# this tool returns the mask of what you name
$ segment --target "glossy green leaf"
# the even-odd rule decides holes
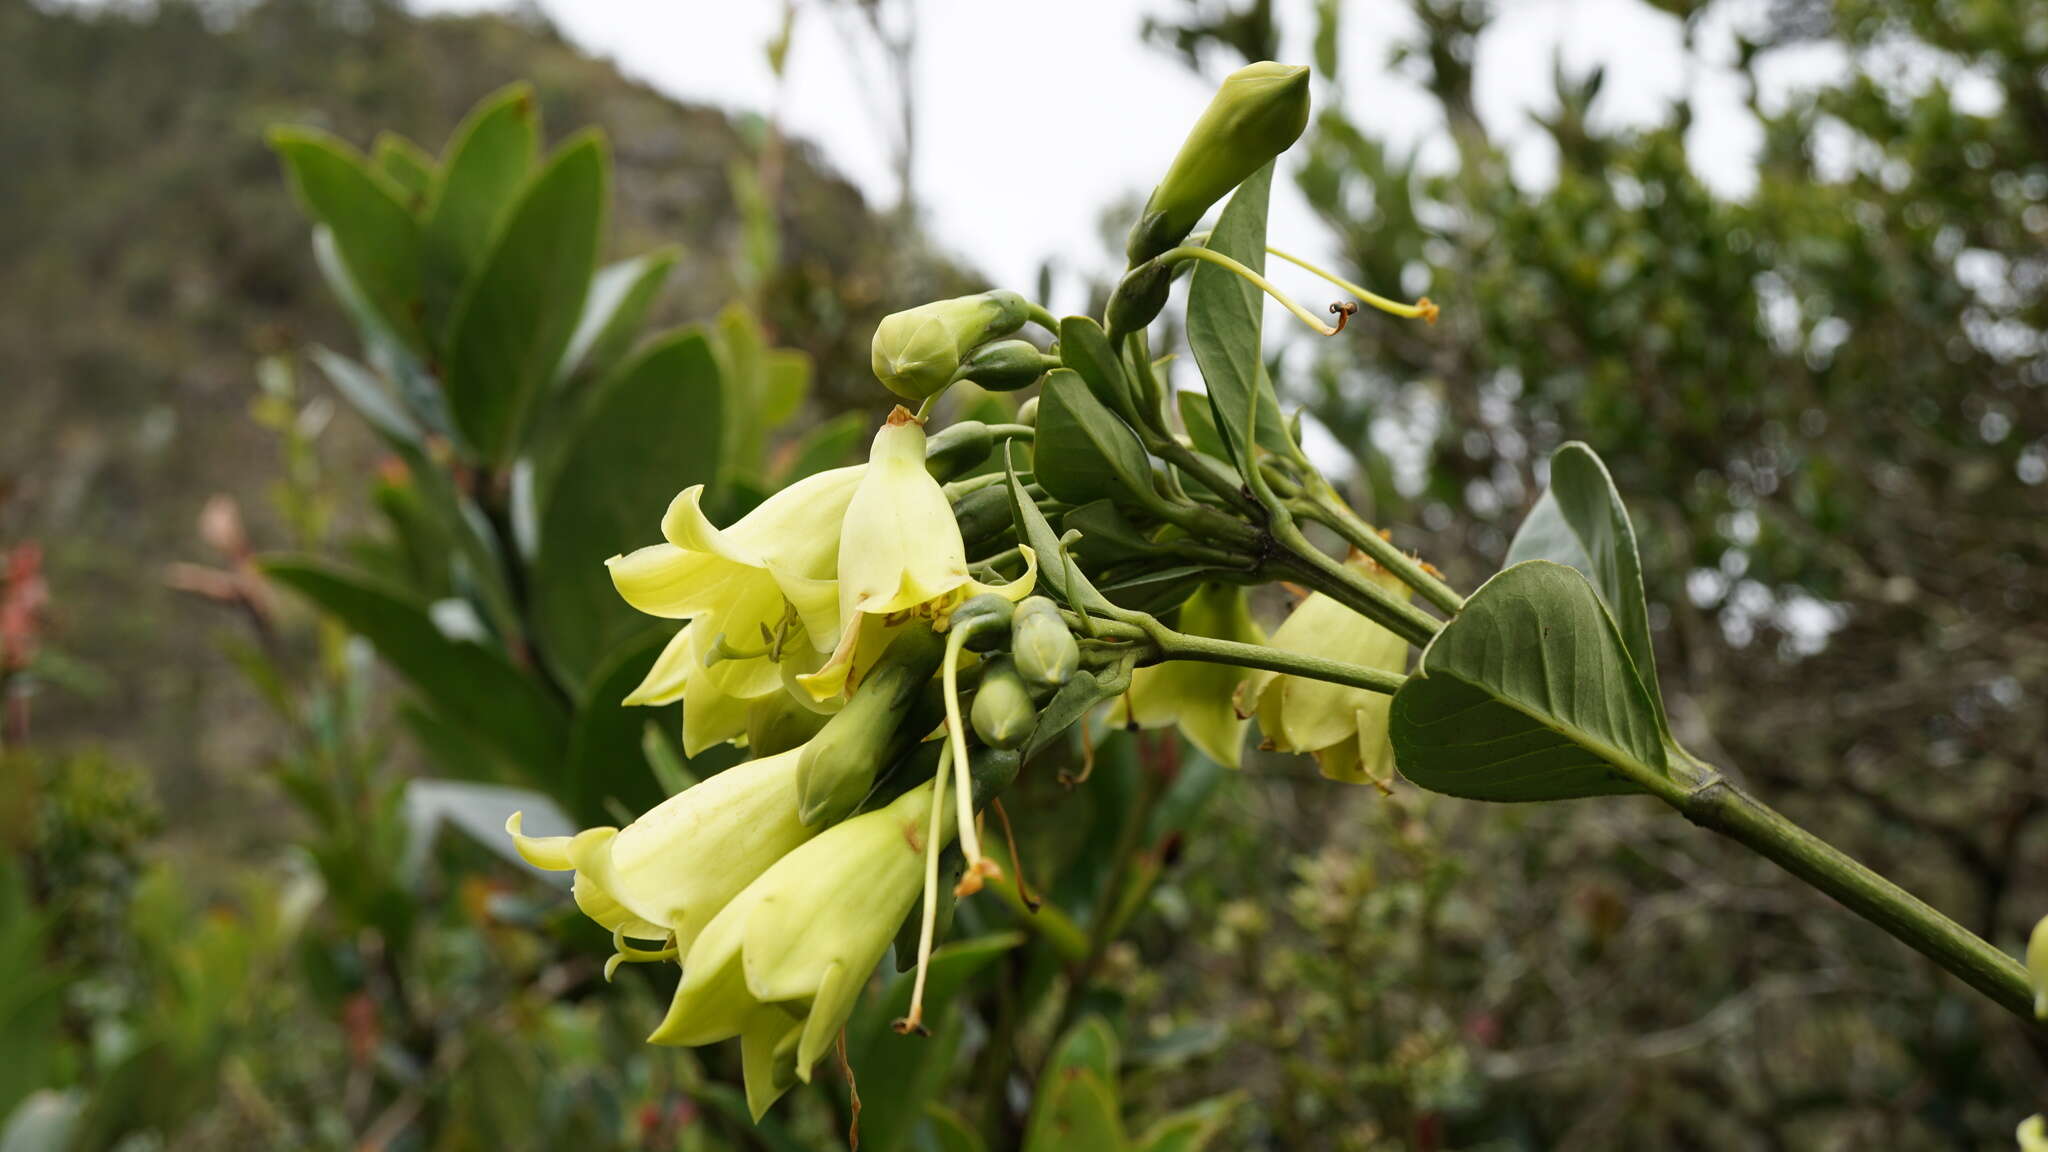
[[[1095,397],[1076,372],[1062,368],[1047,374],[1042,387],[1034,451],[1038,481],[1053,497],[1075,506],[1108,497],[1130,505],[1146,506],[1157,499],[1152,490],[1149,458],[1134,432]]]
[[[265,560],[262,568],[271,579],[295,591],[369,641],[383,659],[407,679],[444,719],[506,756],[538,781],[551,778],[561,760],[568,722],[560,703],[498,652],[475,643],[448,639],[433,622],[425,605],[400,590],[384,587],[316,558],[278,557]]]
[[[1653,704],[1635,671],[1613,620],[1582,573],[1539,559],[1509,568],[1484,584],[1426,648],[1416,673],[1393,698],[1390,726],[1398,767],[1420,787],[1465,798],[1500,801],[1534,801],[1669,789],[1671,770]]]
[[[680,254],[674,248],[665,248],[606,266],[593,277],[582,314],[555,370],[555,381],[558,386],[579,373],[597,379],[612,369],[630,350]]]
[[[417,352],[424,348],[420,319],[423,279],[423,246],[419,225],[406,205],[403,191],[372,172],[352,149],[326,133],[300,128],[277,128],[270,133],[271,144],[284,161],[296,195],[308,213],[329,229],[342,265],[370,308],[405,346]]]
[[[646,724],[659,723],[680,730],[680,705],[657,708],[626,706],[619,703],[642,681],[669,638],[662,631],[649,631],[609,652],[593,672],[588,689],[579,698],[569,737],[565,782],[556,790],[584,826],[608,823],[614,806],[632,813],[644,812],[668,795],[646,757],[643,740]]]
[[[1575,441],[1563,445],[1551,456],[1550,485],[1521,525],[1508,551],[1505,567],[1532,559],[1546,559],[1577,569],[1591,581],[1614,618],[1632,660],[1657,709],[1660,727],[1668,728],[1661,700],[1637,543],[1628,512],[1605,465],[1589,446]]]
[[[567,440],[558,468],[541,482],[539,552],[533,571],[533,619],[548,665],[580,692],[609,651],[650,625],[650,619],[627,606],[613,587],[604,561],[655,539],[663,512],[676,493],[694,484],[715,482],[720,464],[721,421],[725,402],[717,363],[702,332],[680,330],[636,355],[601,384]]]
[[[530,85],[518,82],[488,96],[469,113],[452,138],[428,200],[423,226],[426,266],[426,304],[431,318],[443,317],[475,269],[484,261],[496,230],[533,167],[539,148],[538,108]]]
[[[385,131],[379,133],[373,144],[370,162],[376,172],[405,193],[407,206],[417,214],[424,207],[436,177],[436,162],[432,156],[411,140],[397,133]]]
[[[454,422],[469,444],[487,463],[508,461],[520,443],[529,412],[555,368],[579,320],[603,228],[609,165],[602,137],[586,132],[565,145],[542,171],[527,183],[476,270],[469,276],[453,314],[446,352],[446,391]]]
[[[1242,470],[1246,459],[1242,441],[1254,404],[1257,409],[1256,435],[1260,446],[1272,454],[1291,455],[1293,450],[1270,383],[1265,377],[1261,360],[1261,328],[1265,297],[1259,289],[1228,270],[1205,261],[1196,264],[1190,283],[1187,310],[1187,340],[1206,385],[1219,433]],[[1274,167],[1270,163],[1238,188],[1221,214],[1206,247],[1231,257],[1255,272],[1264,272],[1267,210]]]

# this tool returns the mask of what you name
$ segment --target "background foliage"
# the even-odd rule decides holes
[[[672,104],[589,62],[532,19],[419,20],[383,5],[295,1],[81,13],[0,0],[0,142],[18,162],[0,185],[1,543],[40,540],[50,600],[33,659],[6,663],[9,693],[34,689],[30,740],[10,726],[0,823],[16,860],[0,879],[0,1103],[9,1142],[68,1114],[76,1146],[820,1147],[842,1138],[844,1087],[827,1084],[759,1133],[745,1124],[733,1068],[640,1045],[667,986],[629,970],[619,995],[593,995],[604,942],[582,936],[558,897],[460,836],[426,837],[422,817],[464,810],[414,777],[478,776],[542,787],[573,813],[610,819],[586,775],[478,768],[473,736],[446,744],[375,626],[317,621],[256,573],[256,551],[316,553],[297,573],[368,572],[419,602],[491,603],[446,553],[406,553],[408,518],[440,474],[468,493],[515,584],[534,573],[512,532],[512,475],[480,448],[403,462],[338,400],[309,346],[373,361],[326,290],[263,130],[277,121],[323,126],[362,148],[389,130],[438,150],[476,99],[526,77],[549,151],[585,124],[607,131],[613,172],[601,263],[673,247],[677,265],[643,331],[696,321],[667,354],[708,357],[734,414],[720,472],[729,499],[829,459],[831,418],[874,397],[864,350],[874,320],[894,307],[976,286],[766,125]],[[1475,0],[1415,0],[1419,38],[1393,51],[1444,107],[1457,162],[1423,167],[1332,86],[1291,172],[1362,283],[1425,288],[1445,309],[1439,326],[1361,325],[1329,344],[1287,350],[1277,380],[1358,456],[1360,506],[1467,586],[1497,565],[1557,443],[1586,439],[1612,467],[1640,530],[1665,699],[1680,738],[1843,846],[2015,951],[2044,891],[2048,657],[2038,579],[2048,548],[2048,410],[2040,354],[2048,209],[2048,46],[2026,4],[1795,0],[1770,7],[1744,59],[1820,40],[1861,62],[1851,79],[1767,108],[1756,190],[1739,200],[1712,193],[1687,165],[1685,106],[1652,127],[1617,131],[1601,113],[1599,75],[1558,74],[1555,183],[1525,186],[1473,110],[1474,45],[1491,14]],[[1023,782],[1049,819],[1017,829],[1046,909],[1031,917],[986,897],[965,909],[934,1042],[886,1052],[887,988],[857,1023],[870,1147],[899,1125],[933,1148],[980,1127],[1000,1146],[1045,1147],[1043,1110],[1078,1109],[1148,1144],[1220,1127],[1219,1147],[1995,1147],[2038,1098],[2048,1059],[1960,986],[1760,863],[1628,804],[1497,809],[1402,791],[1340,798],[1304,764],[1267,756],[1230,775],[1167,739],[1105,739],[1088,789],[1065,795],[1050,769]],[[1209,72],[1312,35],[1322,76],[1342,75],[1331,2],[1313,27],[1276,29],[1269,6],[1159,5],[1155,36]],[[801,406],[761,413],[735,301],[813,371]],[[486,627],[512,674],[573,715],[594,668]],[[1994,112],[1959,112],[1947,80],[1907,80],[1887,62],[1901,44],[1997,87]],[[627,730],[624,786],[655,795],[682,770]],[[576,435],[548,466],[575,475]]]

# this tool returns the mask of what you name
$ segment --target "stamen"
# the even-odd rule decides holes
[[[1297,256],[1270,246],[1266,250],[1269,254],[1293,264],[1356,296],[1375,309],[1394,315],[1411,319],[1419,318],[1431,325],[1435,325],[1440,308],[1424,296],[1411,305],[1399,303],[1354,284]]]
[[[1285,307],[1305,324],[1320,334],[1326,336],[1335,335],[1340,329],[1323,323],[1305,308],[1281,291],[1263,276],[1229,256],[1205,247],[1181,246],[1170,250],[1155,259],[1168,264],[1186,259],[1200,259],[1224,268],[1255,286]]]
[[[958,661],[969,632],[964,628],[949,631],[942,671],[949,745],[956,784],[956,830],[967,866],[954,891],[957,898],[968,896],[980,890],[986,877],[1003,875],[999,865],[983,856],[974,820],[972,787],[965,734],[959,702]]]
[[[925,871],[918,955],[912,995],[907,1015],[892,1024],[893,1030],[900,1035],[912,1034],[929,1035],[922,1023],[922,1004],[935,932],[938,891],[938,858],[940,850],[940,834],[952,747],[949,742],[941,751],[934,784],[929,831],[925,848]]]

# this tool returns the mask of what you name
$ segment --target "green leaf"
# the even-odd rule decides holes
[[[444,719],[519,764],[533,780],[546,780],[555,773],[564,745],[568,722],[559,702],[497,652],[474,643],[447,639],[433,622],[426,607],[401,590],[385,587],[312,557],[275,557],[264,560],[262,569],[273,580],[299,593],[368,641]]]
[[[727,419],[726,466],[744,475],[758,475],[769,434],[796,413],[808,391],[811,371],[809,358],[796,350],[770,348],[757,316],[742,304],[732,304],[721,312],[716,323],[718,356],[727,379],[732,403]]]
[[[1143,507],[1155,502],[1148,456],[1133,430],[1100,402],[1074,371],[1062,368],[1048,373],[1042,386],[1034,452],[1035,473],[1048,493],[1067,504],[1081,505],[1106,497]]]
[[[724,399],[718,367],[702,331],[679,330],[639,353],[601,384],[569,438],[558,468],[541,482],[539,552],[533,571],[535,629],[550,667],[575,691],[581,692],[609,652],[652,623],[623,602],[612,585],[605,560],[653,540],[665,507],[682,488],[717,480]]]
[[[1546,559],[1577,569],[1591,581],[1616,622],[1626,648],[1657,712],[1659,728],[1669,734],[1657,677],[1638,549],[1629,514],[1605,465],[1591,448],[1576,440],[1562,446],[1551,456],[1550,485],[1521,525],[1508,551],[1505,567],[1532,559]]]
[[[508,460],[519,446],[529,412],[552,374],[577,324],[592,274],[606,207],[609,163],[601,135],[585,133],[572,140],[527,184],[476,270],[469,276],[453,315],[447,346],[446,392],[455,424],[484,461],[495,465]]]
[[[1207,388],[1216,424],[1241,472],[1249,463],[1242,441],[1255,404],[1257,409],[1256,437],[1262,449],[1288,457],[1295,453],[1261,360],[1261,326],[1265,297],[1259,289],[1228,270],[1203,260],[1196,265],[1190,285],[1187,309],[1187,339]],[[1221,214],[1206,246],[1262,274],[1265,264],[1266,216],[1274,165],[1268,164],[1238,188]]]
[[[367,304],[405,346],[417,352],[424,348],[420,318],[423,285],[422,242],[419,225],[405,203],[404,192],[367,168],[358,154],[330,135],[310,129],[276,128],[270,134],[270,141],[285,163],[294,191],[306,211],[330,230],[342,265]]]
[[[1137,411],[1134,391],[1113,346],[1102,328],[1094,319],[1084,316],[1068,316],[1059,321],[1059,352],[1062,363],[1079,375],[1091,394],[1106,408],[1128,420],[1135,419]]]
[[[1056,596],[1078,611],[1114,612],[1113,606],[1092,585],[1077,565],[1069,562],[1043,513],[1025,493],[1016,471],[1011,451],[1014,442],[1004,442],[1004,456],[1008,486],[1019,539],[1037,555],[1039,568],[1038,587]]]
[[[1086,1016],[1063,1036],[1041,1079],[1023,1146],[1025,1152],[1068,1152],[1073,1149],[1122,1150],[1127,1144],[1121,1124],[1119,1095],[1116,1087],[1117,1045],[1113,1030],[1098,1016]]]
[[[436,160],[418,145],[400,134],[385,131],[379,133],[373,144],[370,163],[374,170],[406,195],[408,207],[416,213],[424,206],[436,176]]]
[[[779,473],[780,483],[787,484],[819,472],[848,465],[854,461],[869,432],[868,418],[862,413],[854,412],[841,415],[814,427],[794,447],[794,452]]]
[[[1229,460],[1229,450],[1218,429],[1214,412],[1206,394],[1192,391],[1176,392],[1176,402],[1192,449],[1223,462]]]
[[[473,108],[453,135],[429,199],[424,225],[427,266],[427,300],[430,316],[441,317],[489,250],[494,233],[534,165],[539,145],[538,111],[531,86],[518,82],[490,95]]]
[[[1134,1144],[1135,1152],[1202,1152],[1221,1131],[1241,1098],[1234,1094],[1204,1101],[1166,1116],[1155,1122]]]
[[[1481,586],[1426,648],[1417,670],[1392,700],[1390,731],[1401,773],[1423,788],[1466,798],[1499,801],[1533,801],[1649,791],[1666,793],[1679,786],[1674,780],[1654,708],[1610,615],[1582,573],[1539,559],[1508,568]]]
[[[646,726],[653,722],[680,729],[680,705],[657,708],[625,706],[620,703],[644,678],[669,638],[658,631],[648,631],[633,642],[622,644],[606,656],[591,676],[589,689],[580,697],[569,735],[566,782],[557,791],[584,826],[610,822],[608,800],[630,813],[644,812],[668,796],[646,757],[643,738]]]
[[[572,335],[554,372],[557,387],[579,372],[591,377],[603,377],[630,349],[679,255],[676,249],[666,248],[607,266],[594,276],[577,328]]]
[[[357,362],[316,344],[309,351],[310,357],[345,400],[380,436],[395,445],[417,446],[422,442],[423,432],[418,423],[386,389],[372,372]]]
[[[1039,719],[1023,750],[1023,759],[1028,762],[1047,746],[1066,735],[1073,725],[1098,705],[1119,696],[1129,688],[1134,656],[1116,665],[1093,671],[1081,670],[1060,687],[1040,710]]]

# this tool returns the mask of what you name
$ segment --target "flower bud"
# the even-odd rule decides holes
[[[1010,659],[996,656],[987,663],[972,704],[970,718],[973,729],[983,742],[996,749],[1007,750],[1022,744],[1036,724],[1037,713],[1029,688]]]
[[[1027,340],[1008,339],[987,344],[975,350],[961,367],[958,374],[987,390],[1001,392],[1015,391],[1029,386],[1049,371],[1060,366],[1060,360],[1041,351]]]
[[[1014,333],[1028,319],[1028,303],[1017,293],[996,289],[981,294],[937,301],[885,317],[877,327],[871,346],[871,367],[876,377],[893,392],[909,401],[921,401],[951,384],[968,353],[985,342]]]
[[[1125,274],[1113,291],[1105,311],[1107,333],[1112,341],[1120,341],[1125,335],[1143,330],[1159,315],[1168,301],[1173,275],[1171,266],[1148,260],[1133,267]]]
[[[2033,928],[2026,951],[2026,957],[2030,980],[2035,993],[2034,1010],[2037,1019],[2048,1020],[2048,917],[2044,917]]]
[[[994,441],[987,424],[981,421],[959,421],[927,437],[926,445],[925,466],[934,479],[942,483],[963,475],[986,460],[991,452]]]
[[[1017,669],[1027,681],[1041,687],[1055,687],[1065,684],[1079,667],[1078,645],[1054,603],[1045,597],[1032,596],[1026,599],[1016,608],[1012,623],[1012,656]]]
[[[892,749],[903,737],[904,721],[942,659],[945,642],[927,628],[912,626],[899,634],[847,703],[804,748],[798,767],[798,819],[808,828],[837,822],[855,811],[873,787],[879,768],[893,759]]]
[[[1039,405],[1039,399],[1036,395],[1029,399],[1019,408],[1016,418],[1016,422],[1027,427],[1036,428]]]
[[[951,613],[948,629],[973,628],[974,632],[964,643],[971,651],[984,652],[1000,647],[1007,634],[1015,609],[1011,602],[997,593],[982,593],[965,601]],[[975,623],[983,620],[994,621],[993,625]]]
[[[951,505],[965,545],[970,551],[993,540],[1005,530],[1014,527],[1014,512],[1006,486],[998,484],[977,488]]]
[[[1211,206],[1293,144],[1307,125],[1310,101],[1308,68],[1266,61],[1249,65],[1229,75],[1189,134],[1129,236],[1126,253],[1132,265],[1141,264],[1180,243]]]

